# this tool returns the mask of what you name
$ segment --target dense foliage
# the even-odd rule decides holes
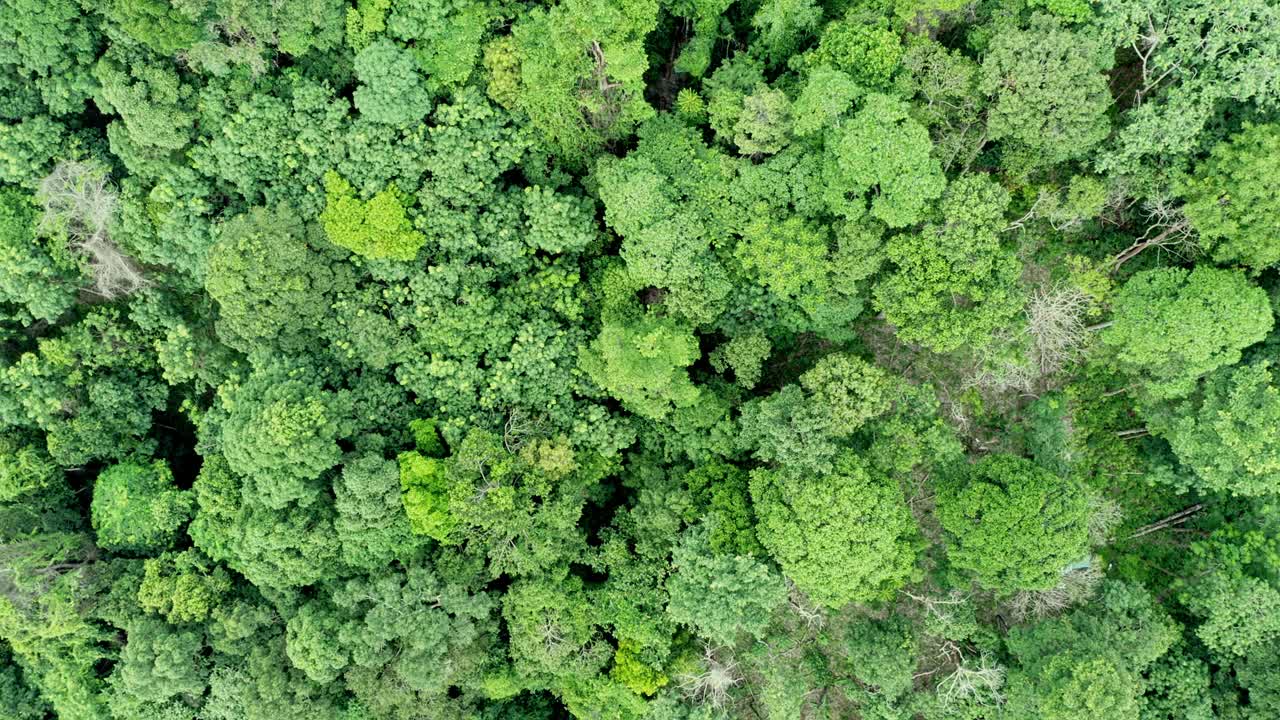
[[[0,720],[1274,720],[1280,713],[1280,207],[1280,3],[1263,0],[0,0]]]

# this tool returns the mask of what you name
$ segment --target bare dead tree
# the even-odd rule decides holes
[[[505,449],[511,453],[517,453],[528,440],[541,434],[543,430],[546,420],[545,416],[532,414],[519,408],[511,408],[508,413],[503,432],[503,441]]]
[[[86,537],[71,533],[49,533],[0,544],[0,597],[8,600],[19,610],[25,609],[63,575],[91,567],[98,558],[98,548]]]
[[[1101,571],[1092,562],[1089,566],[1073,569],[1063,573],[1055,587],[1043,590],[1021,591],[1013,595],[1008,604],[1009,611],[1015,621],[1020,622],[1052,616],[1091,597],[1094,591],[1103,578]]]
[[[788,579],[786,583],[788,588],[788,607],[805,625],[810,630],[821,628],[826,622],[825,614],[821,608],[815,605]]]
[[[1092,304],[1091,298],[1079,288],[1066,283],[1058,283],[1051,286],[1040,288],[1033,292],[1026,306],[1027,330],[1033,341],[1033,353],[1042,373],[1049,374],[1076,358],[1088,335],[1084,319]]]
[[[989,660],[986,655],[980,655],[976,660],[959,662],[952,672],[937,682],[936,691],[940,699],[947,704],[974,702],[981,704],[1000,704],[1005,699],[1001,691],[1005,680],[1005,669]]]
[[[1008,232],[1022,228],[1029,222],[1038,216],[1040,207],[1050,196],[1050,192],[1042,189],[1037,195],[1036,199],[1024,215],[1004,228],[1003,231]]]
[[[40,225],[41,232],[65,230],[84,236],[105,234],[117,208],[118,198],[114,188],[110,186],[105,170],[93,163],[80,161],[65,161],[58,164],[50,174],[40,182],[37,197],[46,209]]]
[[[704,650],[702,671],[695,674],[688,674],[680,677],[680,688],[687,696],[710,705],[716,709],[726,706],[732,688],[742,682],[743,678],[735,661],[723,661],[718,658],[715,651],[710,645],[705,645]]]
[[[43,233],[65,233],[71,247],[86,259],[93,275],[93,286],[85,290],[109,300],[128,295],[146,286],[147,281],[137,263],[123,252],[110,238],[109,228],[118,207],[118,196],[104,169],[93,163],[80,161],[65,161],[58,164],[50,174],[40,182],[36,197],[45,209],[38,228]]]
[[[1090,543],[1094,546],[1101,546],[1109,541],[1115,529],[1124,520],[1124,512],[1119,503],[1099,493],[1094,493],[1089,500],[1089,518],[1087,526]]]

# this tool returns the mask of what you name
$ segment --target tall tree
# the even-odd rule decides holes
[[[851,602],[869,602],[887,599],[916,574],[918,529],[895,482],[867,467],[866,463],[851,453],[838,456],[833,471],[827,475],[793,475],[783,471],[760,469],[752,471],[750,489],[759,519],[757,531],[760,541],[796,585],[816,602],[835,609]]]
[[[1248,126],[1240,133],[1214,147],[1208,159],[1200,164],[1182,192],[1187,201],[1183,211],[1216,262],[1223,264],[1239,263],[1260,270],[1280,261],[1280,245],[1275,218],[1280,212],[1280,160],[1280,124]]]
[[[1185,396],[1194,390],[1196,379],[1220,367],[1240,361],[1242,349],[1262,340],[1275,324],[1265,292],[1250,283],[1242,272],[1199,266],[1190,271],[1176,267],[1139,272],[1129,279],[1113,298],[1114,323],[1103,332],[1102,341],[1115,349],[1120,367],[1135,378],[1146,392],[1158,400]]]
[[[1088,548],[1088,496],[1078,484],[1056,477],[1027,459],[993,453],[968,467],[962,476],[938,489],[936,515],[952,540],[948,545],[947,558],[954,567],[972,573],[979,584],[1001,593],[1052,588],[1059,583],[1064,568],[1085,556]]]

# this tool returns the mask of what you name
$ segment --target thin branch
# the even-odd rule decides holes
[[[1130,535],[1127,539],[1135,539],[1184,522],[1190,519],[1204,507],[1202,503],[1198,503],[1194,505],[1177,512],[1163,519],[1140,528]]]
[[[1190,234],[1189,222],[1184,219],[1166,228],[1153,238],[1137,241],[1128,248],[1117,255],[1113,260],[1113,270],[1117,270],[1124,264],[1135,257],[1148,248],[1153,247],[1173,246],[1185,243]]]

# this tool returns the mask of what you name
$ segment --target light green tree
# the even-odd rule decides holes
[[[757,534],[762,544],[801,590],[820,605],[837,608],[852,602],[866,603],[889,598],[916,574],[915,566],[919,536],[916,524],[895,482],[867,467],[866,463],[851,453],[838,457],[832,472],[826,475],[791,475],[784,471],[757,469],[751,473],[750,491],[758,518]]]
[[[734,142],[741,154],[756,157],[775,154],[784,148],[789,141],[792,119],[791,102],[782,90],[770,89],[763,85],[744,98],[742,112],[735,126]]]
[[[809,67],[825,65],[848,74],[859,86],[876,90],[888,90],[893,75],[898,70],[904,49],[898,35],[884,21],[870,22],[854,8],[845,19],[829,23],[824,30],[817,47],[802,57]]]
[[[79,278],[67,268],[59,266],[46,247],[36,237],[36,207],[29,196],[15,189],[0,190],[0,299],[23,306],[32,318],[54,322],[73,305]]]
[[[1195,631],[1200,640],[1216,655],[1223,658],[1249,656],[1280,637],[1280,589],[1262,579],[1219,572],[1211,575],[1195,593],[1187,595],[1190,607],[1204,619]]]
[[[1242,349],[1262,340],[1275,324],[1265,291],[1251,284],[1242,272],[1199,266],[1192,270],[1168,268],[1138,272],[1123,285],[1113,299],[1113,323],[1102,335],[1103,342],[1114,349],[1121,368],[1140,382],[1145,392],[1155,399],[1169,399],[1186,396],[1193,391],[1198,378],[1220,367],[1240,361]]]
[[[877,283],[874,289],[875,300],[902,340],[923,345],[936,352],[950,352],[962,346],[979,347],[988,343],[995,331],[1008,326],[1022,309],[1024,300],[1020,284],[1022,265],[1013,251],[1002,244],[1000,237],[1004,212],[1010,200],[1007,191],[984,175],[965,175],[954,181],[947,190],[942,205],[943,225],[927,224],[920,234],[902,233],[889,240],[886,250],[896,269]]]
[[[399,484],[402,494],[402,503],[412,532],[430,537],[441,542],[448,542],[457,522],[448,512],[449,485],[446,476],[447,470],[442,459],[426,456],[415,450],[399,454]]]
[[[1139,719],[1144,689],[1142,672],[1168,651],[1178,637],[1178,627],[1143,588],[1116,582],[1107,582],[1094,602],[1069,614],[1012,630],[1005,643],[1016,664],[1009,674],[1006,710],[1013,717],[1052,718],[1056,720],[1086,720],[1099,717]]]
[[[1246,125],[1243,131],[1214,147],[1209,157],[1196,167],[1194,175],[1182,190],[1186,203],[1183,210],[1205,247],[1219,264],[1240,263],[1255,269],[1262,269],[1280,261],[1280,189],[1280,124]]]
[[[651,316],[626,323],[606,322],[597,338],[579,353],[579,366],[601,387],[639,415],[656,420],[662,420],[675,410],[692,406],[700,398],[700,391],[689,378],[686,368],[701,356],[697,340],[689,330],[671,321]]]
[[[1110,129],[1107,111],[1112,101],[1105,74],[1112,66],[1112,48],[1103,46],[1095,35],[1064,29],[1059,20],[1047,15],[1035,15],[1027,29],[1010,29],[996,35],[983,60],[979,90],[995,98],[988,115],[987,128],[991,139],[1008,141],[1015,152],[1025,155],[1025,164],[1044,166],[1084,156],[1106,138]]]
[[[320,221],[330,241],[359,255],[373,259],[386,259],[402,261],[412,261],[427,239],[414,229],[405,212],[403,195],[393,184],[364,202],[357,197],[350,183],[331,170],[324,178],[326,205],[320,216]]]
[[[520,85],[515,105],[527,114],[534,127],[542,133],[549,145],[571,163],[582,164],[598,152],[605,141],[624,136],[655,112],[644,99],[644,75],[649,65],[643,42],[644,36],[656,23],[658,4],[655,0],[629,0],[617,4],[603,0],[570,0],[547,10],[537,9],[524,15],[511,30],[520,64]]]
[[[100,84],[99,96],[104,109],[119,114],[132,140],[140,145],[172,150],[182,149],[190,141],[195,120],[193,88],[183,82],[175,69],[156,62],[150,55],[131,53],[119,46],[114,47],[99,60],[93,74]]]
[[[1151,432],[1167,440],[1180,462],[1193,470],[1198,481],[1196,485],[1209,492],[1223,492],[1251,496],[1280,493],[1280,392],[1274,384],[1273,374],[1268,364],[1264,363],[1221,368],[1203,379],[1194,393],[1187,398],[1140,408]]]
[[[936,516],[950,537],[947,554],[953,567],[972,573],[979,584],[1001,593],[1052,588],[1059,582],[1063,568],[1087,555],[1089,503],[1085,492],[1075,483],[1057,477],[1028,460],[1010,455],[992,454],[970,465],[962,476],[938,488]]]
[[[801,375],[799,384],[791,384],[764,398],[757,399],[742,406],[740,443],[745,447],[752,449],[756,457],[792,471],[811,473],[829,472],[843,442],[852,437],[867,421],[889,410],[894,395],[890,380],[881,370],[865,360],[849,354],[836,353],[824,357],[811,369]]]
[[[871,215],[892,228],[906,227],[921,221],[930,203],[942,195],[946,182],[940,164],[932,155],[932,146],[927,129],[911,117],[909,104],[888,95],[875,93],[868,96],[853,117],[827,138],[824,171],[825,197],[832,212],[853,219],[870,210]]]
[[[1201,149],[1206,129],[1220,118],[1222,108],[1234,105],[1268,105],[1280,98],[1280,81],[1254,69],[1269,66],[1280,60],[1280,38],[1274,30],[1280,22],[1280,10],[1265,0],[1235,0],[1226,4],[1215,0],[1145,0],[1137,4],[1126,0],[1100,0],[1092,27],[1107,47],[1132,47],[1143,56],[1133,83],[1127,89],[1129,106],[1120,117],[1123,122],[1113,143],[1105,147],[1095,162],[1106,172],[1118,172],[1175,157],[1187,157]]]
[[[172,473],[162,460],[149,463],[129,462],[113,465],[103,471],[94,483],[91,516],[99,545],[107,549],[125,553],[149,553],[163,550],[176,540],[179,531],[191,516],[194,500],[190,494],[175,487]]]
[[[168,552],[144,561],[144,576],[136,594],[140,608],[159,614],[172,624],[197,623],[206,620],[213,610],[233,588],[232,578],[225,569],[213,563],[196,548],[189,548],[180,552]]]

